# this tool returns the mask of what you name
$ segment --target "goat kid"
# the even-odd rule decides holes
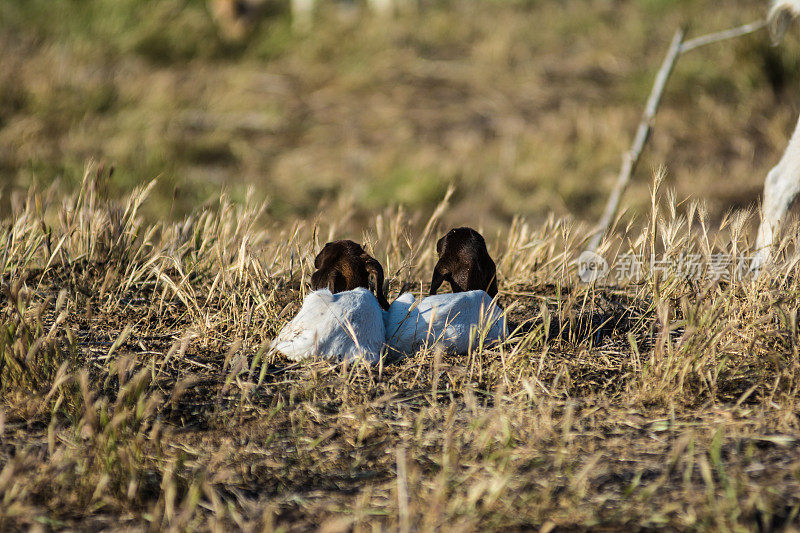
[[[411,355],[421,348],[437,345],[447,350],[460,354],[465,354],[482,341],[488,344],[504,340],[508,334],[505,318],[502,310],[483,289],[458,293],[429,296],[416,303],[412,293],[404,293],[393,302],[388,313],[384,314],[387,346],[399,354]]]
[[[439,259],[435,267],[431,283],[430,295],[435,295],[444,281],[449,283],[453,293],[475,290],[483,290],[494,298],[498,292],[496,278],[496,266],[488,252],[484,238],[479,232],[467,227],[453,228],[437,242],[437,251]]]
[[[315,258],[314,265],[316,270],[311,277],[311,286],[313,290],[327,289],[334,294],[360,287],[373,290],[380,306],[386,311],[390,308],[384,292],[384,272],[380,263],[372,257],[358,244],[350,240],[339,240],[327,243]]]
[[[343,360],[362,360],[372,363],[378,362],[386,339],[383,313],[379,307],[376,298],[366,289],[360,287],[350,291],[345,291],[335,295],[326,289],[312,292],[307,295],[298,314],[283,327],[270,346],[271,350],[282,353],[292,360],[297,361],[315,356]]]

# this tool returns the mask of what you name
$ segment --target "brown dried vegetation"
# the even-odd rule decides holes
[[[581,285],[572,264],[586,231],[560,219],[535,228],[520,222],[487,240],[503,275],[500,296],[516,329],[510,342],[461,357],[426,351],[400,362],[372,367],[315,361],[295,365],[267,351],[268,342],[297,309],[305,291],[318,229],[302,223],[285,229],[258,226],[261,205],[221,202],[197,210],[179,224],[143,223],[138,213],[150,185],[119,205],[99,195],[95,172],[88,172],[79,194],[65,199],[34,191],[15,202],[14,215],[0,230],[3,267],[0,343],[0,529],[44,527],[194,529],[373,530],[564,528],[772,529],[797,521],[800,492],[797,299],[799,291],[793,238],[781,242],[786,265],[757,280],[690,280],[682,275],[644,270],[642,280],[614,285]],[[619,252],[710,255],[749,251],[741,231],[746,217],[729,220],[720,231],[708,232],[694,206],[677,215],[674,200],[656,197],[647,231],[603,244],[602,253],[610,258]],[[388,270],[392,291],[431,272],[436,218],[420,236],[405,235],[406,217],[377,219],[364,236]]]

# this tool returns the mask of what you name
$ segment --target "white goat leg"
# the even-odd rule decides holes
[[[782,221],[794,200],[800,192],[800,119],[780,161],[770,170],[765,181],[762,208],[763,213],[756,244],[757,251],[751,264],[751,269],[756,272],[769,260],[773,243]]]
[[[291,0],[290,2],[292,21],[292,26],[295,31],[302,32],[306,32],[310,30],[312,26],[313,17],[313,13],[315,6],[315,0]]]
[[[395,7],[393,0],[368,0],[368,4],[371,11],[379,16],[386,17],[391,16]]]
[[[780,225],[793,201],[800,191],[800,119],[780,161],[768,174],[765,181],[762,208],[762,219],[758,232],[756,246],[757,251],[751,262],[751,271],[756,272],[770,259],[773,244]],[[800,0],[773,0],[767,18],[770,34],[774,45],[780,41],[792,20],[800,14]]]

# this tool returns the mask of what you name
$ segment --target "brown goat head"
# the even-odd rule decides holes
[[[485,290],[492,298],[498,293],[496,278],[496,266],[488,252],[485,241],[481,234],[469,227],[453,228],[437,242],[437,251],[439,259],[434,269],[430,291],[430,295],[434,295],[444,281],[449,282],[453,293],[475,290]]]
[[[380,263],[375,259],[366,253],[360,245],[350,240],[340,240],[327,243],[315,258],[314,265],[316,270],[313,274],[311,280],[311,286],[313,290],[328,288],[332,293],[336,293],[361,287],[366,288],[374,292],[382,309],[388,309],[389,305],[383,292],[384,278],[384,272]]]

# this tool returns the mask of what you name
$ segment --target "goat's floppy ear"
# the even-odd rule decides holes
[[[441,256],[446,235],[445,235],[438,240],[436,245],[437,255]]]
[[[318,270],[313,273],[311,277],[310,284],[312,290],[318,290],[322,288],[324,280],[322,272]]]
[[[338,271],[334,271],[328,276],[327,285],[328,290],[333,294],[337,293],[336,292],[336,283],[337,279],[340,275]]]
[[[388,310],[389,304],[385,297],[384,286],[384,274],[383,269],[379,262],[373,258],[369,257],[365,262],[366,269],[369,275],[369,281],[374,284],[374,292],[380,305],[384,310]]]
[[[446,271],[437,263],[434,269],[432,277],[431,284],[429,291],[429,295],[435,295],[442,284],[445,280],[446,275]]]
[[[320,251],[316,256],[314,260],[314,265],[315,269],[319,269],[321,266],[323,262],[323,258],[327,255],[326,249],[328,249],[328,244],[326,244]]]
[[[493,298],[498,294],[497,278],[496,273],[492,275],[491,281],[486,291],[489,296]]]

